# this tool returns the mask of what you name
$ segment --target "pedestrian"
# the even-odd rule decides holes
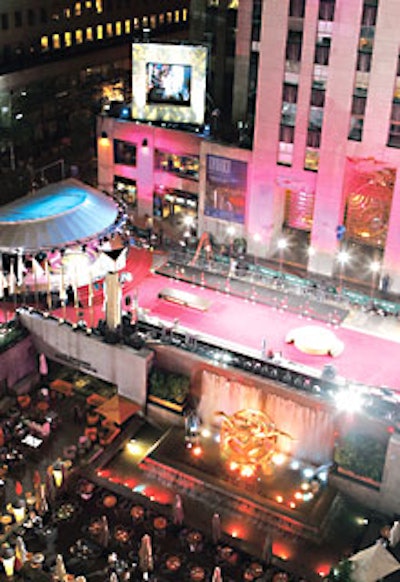
[[[216,544],[220,541],[221,535],[221,521],[220,516],[218,513],[214,513],[212,517],[212,523],[211,521],[212,531],[212,539],[214,544]]]

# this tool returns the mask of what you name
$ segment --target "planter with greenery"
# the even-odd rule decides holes
[[[182,374],[174,373],[162,369],[154,368],[149,375],[148,389],[148,400],[153,403],[164,407],[175,412],[182,413],[189,392],[190,384],[190,378]]]
[[[338,466],[339,471],[354,478],[358,478],[373,485],[379,485],[382,479],[383,470],[384,466],[387,446],[387,441],[378,440],[366,434],[355,432],[348,434],[341,438],[335,450],[334,459]]]

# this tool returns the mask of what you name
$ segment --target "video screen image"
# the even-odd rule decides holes
[[[146,64],[146,104],[170,104],[189,107],[191,103],[191,65],[159,63],[150,62]]]

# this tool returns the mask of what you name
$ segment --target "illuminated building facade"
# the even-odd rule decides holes
[[[135,37],[142,38],[143,30],[148,29],[149,34],[175,33],[188,25],[188,2],[184,0],[168,0],[164,2],[138,3],[133,0],[82,0],[78,1],[68,0],[63,1],[45,0],[2,0],[0,8],[0,70],[5,71],[46,62],[54,58],[64,58],[108,46],[122,43]]]
[[[232,119],[239,129],[245,126],[253,130],[252,150],[239,146],[238,142],[228,146],[195,134],[159,127],[113,121],[108,128],[107,136],[125,133],[127,139],[140,145],[145,137],[148,141],[147,157],[140,155],[130,177],[137,180],[139,210],[149,212],[154,185],[187,188],[198,195],[198,218],[200,230],[210,232],[219,239],[227,238],[227,227],[234,227],[236,236],[245,236],[250,251],[260,256],[276,255],[283,230],[301,232],[308,243],[307,265],[310,272],[331,275],[338,271],[337,261],[338,251],[349,245],[355,246],[374,262],[377,275],[390,274],[392,291],[400,290],[400,239],[397,216],[400,203],[400,180],[396,174],[399,163],[400,93],[399,35],[396,25],[400,16],[400,4],[394,0],[268,0],[240,3],[236,16],[236,35],[232,102]],[[156,162],[159,150],[165,155],[199,156],[199,180],[194,183],[168,171],[161,174]],[[99,183],[109,188],[112,182],[108,174],[128,172],[125,166],[114,167],[109,156],[107,169],[100,148],[99,161]],[[211,62],[215,62],[215,48],[211,47]],[[369,271],[366,259],[362,268]],[[211,39],[204,31],[204,41]]]

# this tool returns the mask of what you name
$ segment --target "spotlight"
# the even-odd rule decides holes
[[[148,146],[148,139],[146,138],[144,138],[142,142],[142,148],[147,148]]]

